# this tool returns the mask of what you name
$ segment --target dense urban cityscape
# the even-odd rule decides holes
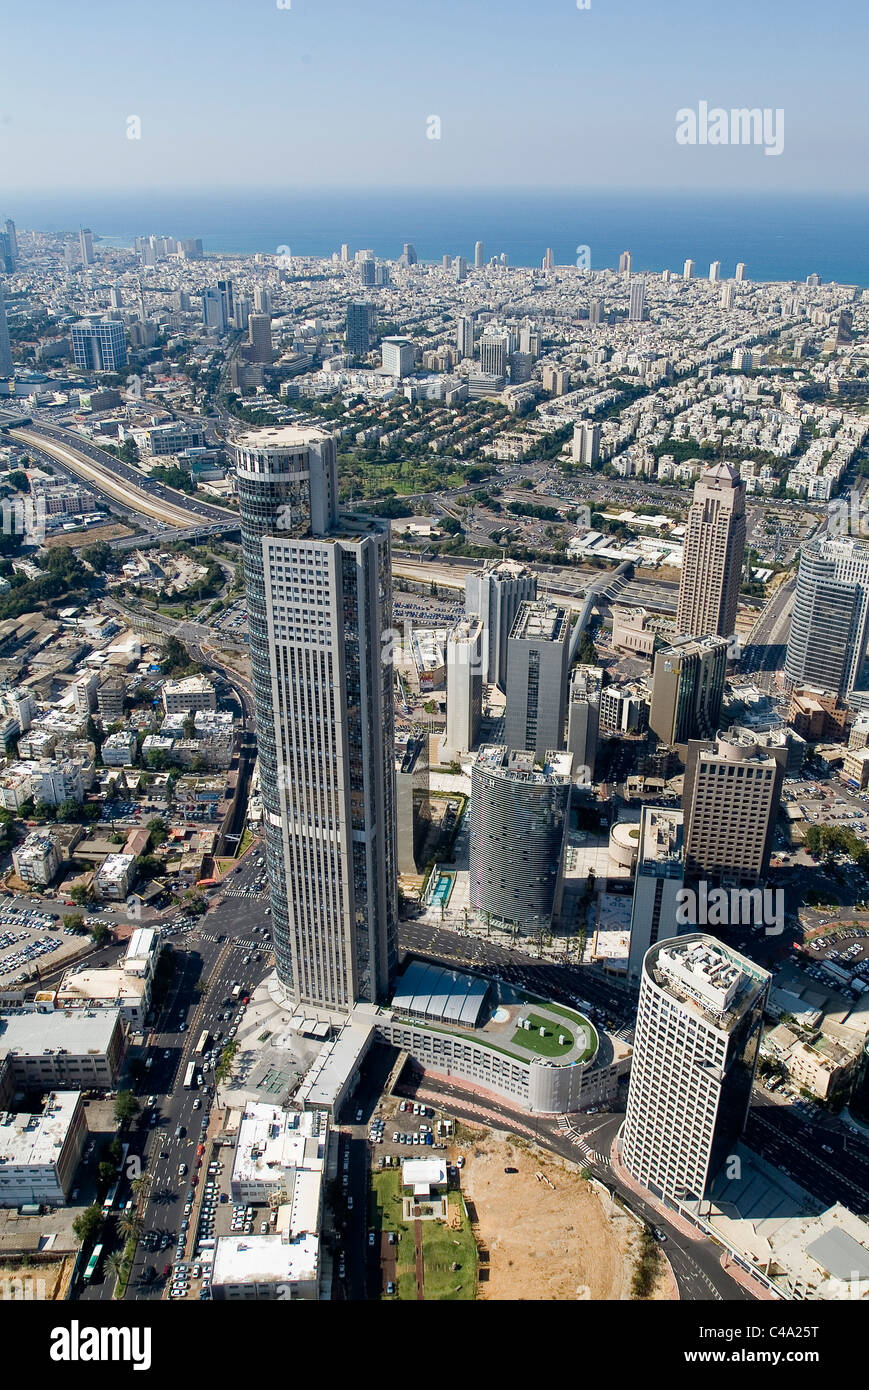
[[[611,270],[559,264],[544,246],[539,268],[516,267],[482,242],[434,263],[339,245],[330,257],[205,255],[201,241],[143,232],[129,248],[103,243],[96,229],[49,235],[8,220],[0,233],[0,667],[3,904],[0,908],[0,1222],[3,1297],[92,1301],[546,1300],[835,1301],[869,1297],[869,553],[866,519],[869,290],[821,281],[753,283],[748,264],[635,273],[629,249]]]

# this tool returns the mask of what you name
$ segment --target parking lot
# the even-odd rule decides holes
[[[0,985],[7,986],[24,982],[38,966],[46,963],[46,958],[51,958],[50,964],[61,964],[64,954],[73,955],[85,942],[85,938],[60,926],[53,915],[35,910],[25,910],[6,907],[0,913]]]

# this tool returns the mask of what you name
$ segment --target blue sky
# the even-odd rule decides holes
[[[149,0],[144,6],[97,0],[81,5],[42,0],[38,7],[17,5],[3,18],[0,96],[0,176],[7,190],[290,187],[647,188],[867,191],[869,7],[861,0],[734,0],[714,7],[689,0],[595,0],[582,12],[573,0],[295,0],[287,10],[272,0]],[[680,146],[675,142],[676,111],[703,100],[714,106],[783,108],[785,115],[784,153],[769,158],[757,147]],[[142,139],[125,138],[130,115],[141,118]],[[427,117],[440,117],[441,139],[427,139]]]

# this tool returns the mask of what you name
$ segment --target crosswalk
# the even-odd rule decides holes
[[[569,1117],[561,1116],[556,1126],[556,1133],[569,1139],[573,1146],[579,1149],[583,1156],[589,1160],[606,1166],[609,1162],[608,1157],[596,1150],[588,1143],[583,1135],[575,1131]]]

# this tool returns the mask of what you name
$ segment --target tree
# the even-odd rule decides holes
[[[33,814],[35,819],[42,822],[49,821],[54,821],[57,817],[57,808],[53,805],[43,800],[39,800],[35,805]]]
[[[152,845],[156,848],[166,840],[168,831],[165,821],[160,817],[155,817],[147,822],[147,828],[150,833]]]
[[[119,1221],[118,1226],[120,1233],[127,1239],[137,1241],[142,1231],[142,1222],[140,1217],[134,1210],[123,1215]]]
[[[125,1269],[125,1260],[122,1251],[114,1251],[106,1257],[105,1264],[105,1269],[116,1281],[120,1279]]]
[[[91,900],[91,890],[86,886],[82,884],[75,884],[70,891],[70,895],[74,903],[83,906],[88,904]]]
[[[70,932],[77,933],[84,930],[84,922],[82,914],[78,913],[64,914],[63,919],[63,925]]]
[[[71,822],[76,823],[81,821],[83,817],[83,805],[74,798],[66,798],[57,806],[56,815],[59,822]]]
[[[116,570],[117,566],[115,553],[106,541],[97,541],[82,550],[82,558],[96,573],[111,572]]]
[[[83,1247],[94,1241],[101,1227],[103,1218],[102,1212],[98,1204],[93,1204],[82,1211],[73,1221],[73,1232]]]
[[[114,1107],[114,1115],[117,1122],[122,1126],[130,1123],[139,1112],[140,1106],[133,1093],[129,1090],[122,1090],[118,1095]]]
[[[96,946],[102,946],[105,942],[111,938],[111,931],[105,923],[99,922],[94,925],[91,932],[91,936],[93,941]]]
[[[116,1175],[116,1166],[106,1159],[98,1164],[97,1174],[99,1182],[107,1186]]]

